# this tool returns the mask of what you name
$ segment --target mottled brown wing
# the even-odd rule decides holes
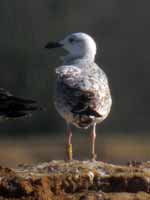
[[[92,87],[87,84],[91,84],[92,83],[87,82],[86,77],[83,77],[81,73],[80,75],[80,69],[75,68],[71,68],[67,67],[69,68],[65,68],[65,70],[60,70],[58,74],[57,81],[58,85],[60,86],[60,90],[58,89],[61,92],[63,100],[67,103],[65,104],[70,107],[70,111],[74,113],[75,114],[91,116],[96,117],[101,117],[100,112],[99,114],[96,110],[96,98],[95,91],[90,90],[88,89]]]

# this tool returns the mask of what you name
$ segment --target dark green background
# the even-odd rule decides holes
[[[10,135],[20,133],[28,134],[33,133],[37,134],[42,132],[51,133],[64,131],[65,126],[63,121],[56,112],[53,104],[54,68],[61,63],[58,58],[63,52],[62,50],[48,51],[43,47],[48,41],[61,39],[70,32],[85,32],[94,37],[98,47],[98,52],[96,58],[97,63],[102,64],[104,70],[108,76],[112,93],[113,103],[111,112],[108,118],[98,129],[102,132],[130,132],[134,133],[144,131],[148,132],[150,128],[150,10],[150,0],[87,0],[85,1],[77,0],[1,0],[0,2],[0,87],[4,87],[16,95],[28,98],[36,99],[39,103],[48,109],[44,112],[38,112],[34,114],[32,118],[12,121],[1,122],[0,129],[1,134]]]

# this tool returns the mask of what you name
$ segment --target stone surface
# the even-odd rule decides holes
[[[11,199],[18,200],[16,199],[33,200],[150,200],[150,162],[141,163],[135,162],[130,163],[126,166],[119,166],[101,162],[97,161],[96,162],[86,161],[74,161],[70,162],[60,161],[53,161],[48,163],[43,163],[35,165],[28,165],[26,164],[20,165],[15,169],[11,169],[3,167],[0,167],[0,199]]]

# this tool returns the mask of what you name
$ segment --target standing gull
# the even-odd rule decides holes
[[[56,108],[58,112],[65,120],[67,124],[67,131],[68,135],[67,150],[69,160],[72,160],[72,134],[70,124],[72,124],[79,128],[87,129],[92,125],[92,160],[96,159],[95,147],[96,133],[96,124],[102,122],[109,114],[112,102],[111,97],[110,91],[106,74],[103,71],[95,62],[96,45],[93,39],[88,35],[84,33],[72,33],[59,42],[50,42],[44,47],[49,48],[63,47],[68,53],[63,59],[63,65],[56,68],[56,81],[55,104]]]

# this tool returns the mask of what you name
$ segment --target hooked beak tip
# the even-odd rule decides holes
[[[61,43],[57,42],[48,42],[45,46],[45,48],[49,49],[61,47],[63,46]]]

